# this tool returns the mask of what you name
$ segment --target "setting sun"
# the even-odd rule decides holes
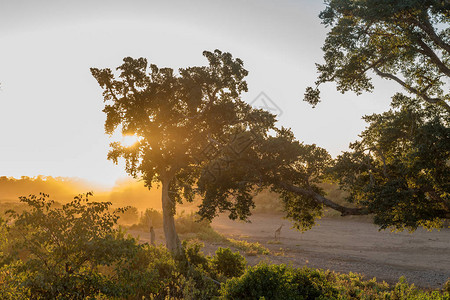
[[[139,140],[139,138],[135,135],[124,135],[121,140],[121,144],[126,147],[130,147],[136,144]]]

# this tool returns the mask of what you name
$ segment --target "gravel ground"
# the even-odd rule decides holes
[[[256,215],[251,218],[251,223],[245,223],[232,221],[223,216],[213,221],[213,227],[219,232],[231,237],[244,239],[253,242],[259,242],[268,248],[274,253],[280,252],[285,254],[281,256],[269,256],[268,259],[276,263],[290,263],[294,266],[307,266],[347,273],[351,271],[363,274],[368,279],[376,277],[378,281],[385,281],[389,283],[396,283],[400,276],[405,276],[408,282],[423,288],[440,288],[450,277],[450,228],[431,232],[420,229],[413,233],[403,232],[378,231],[378,227],[364,219],[352,218],[339,218],[321,219],[314,228],[304,233],[289,228],[289,222],[276,215]],[[279,243],[274,244],[274,231],[282,224],[286,225],[282,228]],[[255,263],[264,258],[254,257],[247,260]]]
[[[450,228],[431,232],[420,229],[413,233],[403,232],[378,231],[378,227],[363,218],[352,217],[338,218],[326,218],[319,220],[317,225],[307,232],[302,233],[290,228],[289,221],[282,219],[282,215],[263,215],[259,214],[251,217],[251,223],[232,221],[222,215],[213,221],[212,225],[215,230],[228,237],[261,243],[271,251],[271,255],[245,256],[252,266],[263,260],[275,263],[291,264],[295,267],[305,266],[345,273],[351,272],[362,273],[367,280],[376,277],[378,281],[385,281],[391,284],[396,283],[401,276],[405,276],[408,282],[422,288],[441,288],[450,277]],[[225,245],[205,243],[204,253],[213,254],[217,248]],[[149,242],[149,233],[137,231],[129,231],[135,236],[139,236],[142,242]],[[156,243],[164,243],[164,239],[162,229],[156,229]],[[284,224],[279,241],[274,241],[274,232],[282,224]]]

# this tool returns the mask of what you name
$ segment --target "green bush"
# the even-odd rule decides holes
[[[166,287],[173,281],[173,275],[176,271],[176,264],[170,253],[162,246],[155,247],[147,244],[143,244],[136,247],[134,254],[127,259],[119,262],[116,268],[116,272],[119,284],[126,292],[124,294],[129,295],[133,295],[136,299],[148,296],[152,294],[157,295],[165,291]]]
[[[365,280],[358,274],[342,274],[305,268],[297,269],[283,265],[260,264],[245,270],[245,258],[227,248],[219,248],[213,257],[205,256],[201,249],[204,245],[196,241],[183,242],[185,256],[175,257],[163,246],[140,245],[133,239],[117,228],[117,212],[109,212],[110,203],[89,202],[89,194],[79,196],[73,201],[62,206],[48,199],[48,195],[22,197],[21,201],[29,207],[20,213],[9,212],[10,220],[0,219],[0,299],[192,299],[326,299],[407,300],[412,299],[435,300],[450,300],[447,284],[442,291],[424,291],[408,284],[403,277],[394,287],[371,280]],[[209,226],[198,226],[193,214],[181,217],[190,230],[202,232],[213,229]]]
[[[262,263],[254,267],[248,268],[244,274],[240,277],[236,277],[229,280],[221,287],[221,299],[300,299],[304,300],[315,299],[340,299],[383,300],[411,300],[415,299],[428,300],[450,300],[450,295],[445,289],[442,291],[425,291],[418,289],[413,285],[409,285],[404,278],[400,278],[399,282],[392,287],[385,283],[378,283],[375,279],[369,280],[363,280],[361,275],[352,273],[346,274],[337,274],[333,272],[306,268],[300,268],[296,269],[282,265],[269,265]]]
[[[71,295],[70,299],[82,299],[102,294],[115,297],[122,296],[124,292],[113,276],[114,271],[112,265],[134,254],[137,243],[132,237],[125,237],[124,233],[114,227],[118,218],[116,214],[111,214],[108,210],[111,203],[89,202],[90,193],[78,196],[74,200],[60,207],[45,194],[38,196],[21,197],[20,200],[28,205],[29,209],[19,214],[10,210],[9,215],[13,224],[9,226],[7,236],[9,251],[4,253],[2,275],[10,273],[15,274],[6,280],[0,277],[0,289],[9,289],[20,286],[23,293],[30,294],[34,298],[56,299]]]
[[[191,264],[195,266],[199,266],[205,270],[209,269],[208,268],[208,259],[201,250],[204,246],[204,244],[194,240],[192,241],[183,241],[183,247],[186,255],[187,261]]]
[[[230,278],[233,277],[237,277],[241,276],[244,272],[247,263],[245,258],[238,252],[233,253],[229,248],[224,248],[220,247],[216,250],[215,254],[211,259],[212,270],[213,269],[220,274]]]
[[[303,269],[296,269],[283,265],[269,265],[265,263],[260,263],[259,265],[247,269],[241,277],[230,279],[226,284],[222,286],[221,293],[223,299],[260,299],[260,298],[277,300],[288,299],[297,299],[301,300],[312,299],[334,299],[337,295],[337,290],[332,287],[327,281],[325,277],[318,271],[305,268]]]

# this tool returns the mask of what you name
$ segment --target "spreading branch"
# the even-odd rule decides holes
[[[366,208],[351,208],[343,206],[326,198],[313,190],[301,188],[285,182],[281,182],[279,185],[284,189],[290,192],[303,196],[309,197],[318,203],[322,204],[341,213],[341,216],[354,215],[367,215],[371,212]]]
[[[415,18],[411,19],[413,23],[423,30],[434,43],[449,53],[450,53],[450,44],[447,43],[439,37],[434,28],[432,24],[431,24],[427,15],[425,15],[421,22]]]
[[[398,83],[410,92],[419,96],[426,101],[433,104],[438,104],[445,108],[446,110],[450,112],[450,105],[445,102],[445,100],[438,98],[432,98],[420,91],[415,88],[412,87],[402,80],[396,76],[392,74],[380,71],[377,67],[373,67],[373,69],[376,73],[378,75],[381,77],[390,79],[395,81]]]

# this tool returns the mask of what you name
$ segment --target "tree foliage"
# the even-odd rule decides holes
[[[438,0],[410,0],[406,1],[378,0],[366,0],[362,1],[346,0],[328,0],[326,9],[320,13],[320,17],[326,26],[331,26],[323,47],[325,64],[317,64],[319,76],[316,82],[316,88],[309,87],[305,94],[305,101],[315,105],[320,101],[318,85],[331,81],[335,82],[340,92],[353,91],[359,94],[364,91],[371,91],[373,87],[369,70],[386,79],[394,80],[409,92],[430,103],[442,106],[449,112],[450,108],[449,104],[450,98],[448,82],[450,75],[450,11],[448,1]]]
[[[198,189],[202,192],[203,200],[199,213],[204,217],[210,219],[216,216],[219,212],[230,211],[230,217],[245,219],[250,213],[250,209],[254,206],[253,197],[256,193],[268,188],[280,194],[287,217],[293,221],[295,227],[305,229],[309,228],[314,224],[314,220],[321,215],[324,203],[317,201],[316,197],[323,197],[324,193],[318,184],[323,178],[324,172],[331,162],[331,158],[327,151],[315,145],[307,145],[297,141],[290,130],[283,128],[279,129],[275,128],[273,135],[258,139],[244,152],[239,156],[231,160],[225,154],[216,158],[220,161],[228,161],[229,167],[223,170],[217,180],[211,181],[200,179]],[[296,187],[296,191],[289,190],[288,187]]]
[[[205,218],[213,218],[219,211],[229,210],[231,205],[238,204],[239,210],[233,211],[238,215],[244,215],[252,204],[253,193],[267,187],[280,194],[286,215],[297,229],[309,229],[322,214],[324,206],[337,210],[343,215],[363,215],[372,214],[376,223],[382,228],[405,229],[413,230],[420,226],[428,228],[438,228],[443,226],[442,219],[450,218],[450,177],[450,138],[449,119],[444,109],[424,101],[398,94],[393,98],[392,109],[388,112],[364,117],[369,126],[361,134],[361,139],[351,144],[351,151],[345,152],[336,159],[332,159],[326,150],[316,146],[299,143],[288,129],[275,129],[276,134],[257,142],[231,164],[218,180],[213,182],[199,182],[199,189],[205,192],[200,212]],[[350,195],[347,199],[354,207],[343,206],[328,198],[319,183],[329,180],[335,181]]]
[[[208,66],[182,69],[176,74],[170,69],[160,69],[152,64],[147,75],[147,60],[125,58],[117,76],[109,69],[92,69],[92,73],[104,90],[106,119],[105,128],[110,134],[120,126],[123,134],[135,134],[141,139],[129,148],[114,142],[108,157],[116,162],[121,157],[125,159],[127,172],[136,177],[142,177],[149,188],[155,182],[161,182],[163,187],[163,221],[167,247],[176,253],[181,247],[175,229],[173,218],[176,202],[191,201],[196,194],[202,197],[199,213],[202,218],[212,220],[218,213],[229,211],[229,218],[246,220],[254,206],[253,196],[262,190],[269,189],[280,194],[286,215],[298,229],[309,229],[322,214],[324,206],[337,210],[343,215],[357,215],[374,214],[375,221],[382,228],[393,227],[414,229],[418,226],[439,227],[439,219],[448,217],[448,194],[447,175],[448,141],[446,112],[442,107],[422,104],[402,96],[396,96],[393,110],[385,115],[365,117],[370,125],[362,135],[362,140],[352,145],[353,151],[333,160],[326,150],[316,146],[300,143],[289,129],[275,127],[275,116],[267,112],[251,108],[240,99],[241,92],[246,91],[245,77],[247,73],[240,59],[233,59],[230,53],[204,52],[209,62]],[[338,180],[342,187],[350,192],[349,200],[357,207],[346,207],[328,198],[319,184],[330,178]],[[425,172],[427,176],[417,176],[415,172]],[[433,155],[432,148],[441,156]],[[401,132],[392,132],[408,127]],[[424,149],[430,151],[427,156]]]
[[[348,201],[363,204],[370,212],[375,214],[375,222],[383,228],[391,226],[398,229],[407,228],[414,229],[421,225],[428,227],[440,227],[440,219],[450,217],[450,120],[444,110],[429,103],[398,94],[393,97],[392,109],[385,113],[366,116],[364,118],[369,125],[360,135],[361,139],[351,144],[351,151],[340,155],[331,169],[330,173],[349,194]]]
[[[358,94],[373,89],[370,71],[398,83],[416,98],[411,98],[398,94],[393,97],[392,108],[389,112],[363,117],[369,125],[361,135],[361,140],[350,145],[351,151],[341,154],[326,172],[328,177],[338,181],[342,188],[350,193],[348,200],[358,205],[356,209],[347,210],[343,207],[334,206],[344,214],[374,214],[374,221],[382,228],[415,229],[419,226],[430,228],[441,227],[441,219],[450,217],[449,191],[449,127],[450,98],[448,82],[450,75],[450,15],[447,1],[433,0],[428,1],[410,0],[406,1],[374,0],[355,1],[351,0],[328,0],[326,9],[319,14],[324,24],[331,27],[323,47],[325,63],[316,65],[319,73],[315,88],[307,87],[304,100],[315,106],[320,100],[319,86],[326,82],[335,82],[340,92],[354,91]]]
[[[248,72],[244,69],[242,60],[233,58],[231,54],[216,50],[212,52],[203,52],[209,64],[205,66],[178,69],[178,74],[169,68],[159,68],[153,64],[149,66],[145,58],[134,59],[127,57],[122,65],[117,68],[119,74],[115,74],[109,69],[91,69],[92,74],[104,90],[103,94],[106,104],[104,110],[107,116],[105,127],[106,132],[110,134],[120,127],[124,136],[129,134],[139,136],[139,141],[131,147],[126,147],[118,143],[112,143],[108,158],[116,162],[120,157],[125,159],[127,172],[134,177],[141,177],[149,188],[155,183],[162,183],[163,220],[167,246],[173,251],[178,252],[181,245],[175,231],[173,216],[177,204],[184,200],[191,201],[197,192],[194,188],[198,179],[204,174],[204,167],[216,154],[229,146],[232,148],[240,142],[246,142],[250,128],[262,136],[273,126],[274,116],[261,110],[256,110],[241,100],[240,95],[243,91],[247,91],[247,85],[244,79]]]

